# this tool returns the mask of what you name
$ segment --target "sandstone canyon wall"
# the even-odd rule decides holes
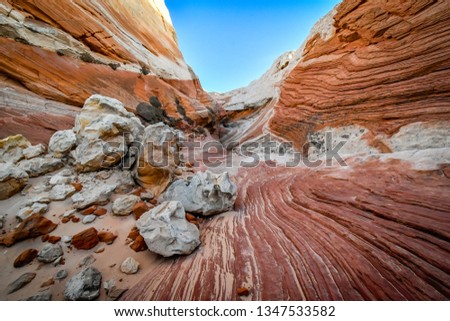
[[[118,168],[81,173],[59,159],[57,166],[67,166],[61,172],[44,177],[31,177],[28,188],[1,203],[3,229],[2,242],[27,228],[28,219],[16,229],[16,216],[25,215],[23,206],[43,199],[32,196],[62,180],[72,186],[72,196],[63,201],[49,200],[48,213],[32,215],[30,221],[46,220],[44,215],[59,223],[51,225],[53,239],[73,235],[76,244],[91,234],[95,245],[65,253],[65,266],[71,277],[85,259],[87,253],[92,254],[105,280],[123,279],[121,291],[113,299],[141,300],[448,300],[450,296],[450,73],[450,10],[448,1],[344,0],[314,26],[308,38],[298,50],[283,54],[263,76],[246,87],[223,94],[206,94],[179,52],[170,19],[162,1],[74,1],[2,0],[0,6],[1,62],[0,136],[22,133],[34,142],[46,143],[53,130],[72,128],[80,107],[88,96],[97,93],[120,99],[128,110],[144,114],[147,108],[162,106],[174,125],[184,129],[219,121],[219,139],[225,144],[259,140],[268,132],[281,141],[292,141],[296,150],[321,156],[325,151],[325,130],[346,142],[341,152],[347,166],[337,164],[286,168],[280,159],[258,163],[252,168],[239,167],[234,163],[227,169],[238,187],[234,210],[210,217],[185,215],[200,231],[198,246],[189,256],[164,257],[148,251],[143,238],[135,228],[137,218],[161,202],[156,197],[172,180],[172,175],[187,177],[205,169],[205,161],[198,155],[199,166],[177,163],[166,184],[156,183],[159,190],[152,193],[136,186],[129,171]],[[59,267],[30,262],[20,271],[10,263],[25,249],[43,248],[44,236],[13,244],[6,252],[4,280],[16,279],[25,269],[41,281],[51,278]],[[0,296],[7,299],[21,299],[41,290],[40,282],[35,282],[12,294],[0,289]],[[130,255],[142,262],[137,274],[125,276],[118,267]],[[62,299],[66,280],[45,286],[56,300]],[[124,199],[133,200],[127,217],[111,215]],[[107,230],[116,240],[105,248],[97,244]],[[144,133],[148,141],[164,141],[153,137],[166,133],[155,124],[154,132]],[[92,214],[104,217],[87,223],[93,228],[84,227],[85,215]],[[104,122],[111,131],[105,138],[114,138],[119,132]],[[103,119],[103,104],[99,104],[95,119]],[[102,288],[99,299],[112,298]],[[240,160],[242,156],[229,151],[228,157]],[[189,192],[175,195],[181,202]],[[32,158],[24,163],[42,165]],[[219,106],[214,116],[209,106]],[[207,191],[196,196],[215,195]],[[74,156],[90,154],[82,150]],[[135,118],[121,109],[120,114]],[[82,144],[83,139],[74,139],[74,143]]]
[[[450,91],[450,34],[448,30],[450,15],[450,3],[446,1],[375,1],[351,0],[341,3],[315,25],[306,41],[297,51],[281,57],[264,76],[247,87],[222,95],[221,101],[228,113],[229,119],[222,128],[222,140],[239,139],[245,140],[257,138],[264,132],[270,132],[282,140],[291,141],[298,150],[318,143],[315,139],[327,129],[357,145],[350,152],[382,153],[408,149],[450,146],[448,132],[450,117],[449,95]],[[250,132],[241,130],[243,124],[250,128]],[[240,126],[235,126],[237,119]]]
[[[238,197],[234,213],[227,213],[201,225],[201,247],[194,255],[171,261],[159,260],[156,267],[125,295],[125,299],[178,300],[445,300],[450,297],[450,206],[449,202],[450,124],[450,13],[448,1],[381,1],[345,0],[315,25],[305,43],[296,51],[283,54],[263,76],[246,87],[223,94],[212,94],[224,113],[220,126],[220,140],[232,147],[238,141],[260,141],[268,132],[281,141],[291,141],[296,149],[308,154],[323,155],[325,130],[346,143],[340,152],[346,160],[346,166],[333,165],[310,168],[303,166],[288,168],[274,161],[251,168],[240,168],[237,175]],[[240,296],[236,289],[242,287],[250,289],[250,296]]]
[[[209,96],[203,91],[195,74],[186,64],[178,47],[175,31],[163,1],[118,1],[114,0],[96,1],[61,1],[1,0],[0,5],[0,52],[1,92],[0,111],[1,137],[18,133],[24,134],[33,142],[46,142],[54,130],[72,128],[74,115],[91,94],[100,94],[120,99],[130,111],[135,111],[139,103],[148,103],[150,97],[156,96],[166,112],[182,127],[190,127],[207,124],[210,120],[210,113],[206,107],[211,102]]]

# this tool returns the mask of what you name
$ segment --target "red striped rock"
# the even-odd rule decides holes
[[[348,168],[315,169],[299,168],[269,168],[265,166],[240,171],[236,213],[228,213],[204,222],[202,230],[202,249],[190,256],[171,261],[160,260],[139,283],[125,294],[124,300],[238,300],[236,289],[244,283],[252,289],[252,300],[444,300],[450,298],[450,280],[448,276],[449,256],[450,218],[450,182],[440,170],[418,171],[411,169],[409,164],[395,160],[383,162],[376,160],[353,164]],[[189,274],[189,283],[185,281]]]
[[[71,243],[75,248],[80,249],[87,250],[91,249],[96,246],[99,242],[98,231],[94,228],[89,228],[78,233],[72,237],[72,239]]]
[[[246,87],[218,96],[218,103],[224,106],[226,116],[220,129],[221,140],[226,143],[254,140],[269,131],[281,140],[292,142],[297,150],[302,150],[310,144],[310,135],[320,131],[345,131],[347,126],[356,126],[364,130],[364,136],[360,138],[372,151],[384,153],[414,148],[442,147],[445,143],[450,120],[450,108],[448,102],[450,71],[447,57],[450,50],[450,34],[448,30],[449,6],[447,2],[429,0],[419,1],[409,0],[405,1],[345,0],[314,26],[305,44],[296,51],[282,55],[263,77]],[[352,153],[360,152],[353,148]],[[391,136],[401,134],[397,138]]]
[[[75,115],[75,112],[79,108],[65,104],[52,101],[42,97],[23,87],[19,84],[4,77],[0,76],[0,82],[3,88],[0,88],[1,94],[3,98],[0,102],[0,136],[4,137],[20,133],[29,139],[31,143],[36,144],[42,143],[47,145],[50,138],[55,131],[73,127]]]
[[[309,132],[329,126],[336,127],[355,124],[368,128],[372,133],[392,135],[402,126],[415,122],[446,120],[450,122],[450,110],[448,99],[450,72],[448,61],[448,54],[450,50],[450,34],[448,30],[448,3],[429,0],[421,1],[392,1],[386,2],[349,0],[343,2],[338,8],[334,17],[335,35],[327,40],[323,40],[318,36],[312,37],[306,45],[303,60],[290,73],[282,84],[280,98],[274,109],[275,113],[269,123],[271,130],[277,135],[294,142],[298,148],[303,145]]]

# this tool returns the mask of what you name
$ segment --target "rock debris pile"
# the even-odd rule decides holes
[[[116,220],[136,220],[136,228],[128,236],[126,244],[130,244],[130,250],[137,253],[147,250],[162,256],[189,255],[201,244],[199,225],[194,215],[211,215],[231,210],[236,198],[236,187],[227,174],[215,175],[209,172],[199,172],[192,176],[175,180],[176,175],[186,176],[180,163],[178,139],[182,133],[165,124],[157,123],[144,127],[136,116],[126,110],[123,104],[118,100],[98,95],[88,98],[75,121],[74,128],[55,132],[49,141],[48,149],[42,144],[33,146],[26,138],[20,135],[8,137],[0,141],[0,199],[6,200],[12,197],[24,198],[23,205],[13,216],[19,223],[0,236],[0,245],[10,247],[23,240],[41,237],[42,246],[18,252],[13,265],[16,269],[34,265],[35,259],[42,264],[58,267],[71,259],[70,254],[72,249],[100,254],[105,251],[105,247],[98,244],[112,245],[119,235],[102,226],[101,220],[108,214]],[[56,282],[66,282],[63,297],[67,300],[96,300],[100,295],[102,274],[101,269],[89,265],[96,265],[96,257],[88,256],[77,266],[86,268],[64,281],[72,271],[60,270],[42,284],[47,291]],[[127,276],[137,274],[144,267],[134,258],[129,256],[120,265],[120,272]],[[16,292],[39,276],[39,271],[24,274],[8,286],[8,293]],[[49,235],[58,231],[60,225],[75,224],[79,222],[93,226],[69,235]],[[115,287],[104,288],[108,299],[116,299],[127,290]],[[57,204],[70,205],[59,216],[59,222],[49,215]],[[29,299],[50,299],[55,296],[51,291],[29,297]],[[9,216],[1,222],[12,220]]]

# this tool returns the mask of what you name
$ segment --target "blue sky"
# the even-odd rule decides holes
[[[189,0],[165,0],[178,36],[179,45],[186,61],[198,75],[205,90],[223,92],[247,85],[251,81],[260,77],[271,65],[275,59],[285,51],[297,49],[305,39],[314,23],[334,7],[340,1],[336,0]]]

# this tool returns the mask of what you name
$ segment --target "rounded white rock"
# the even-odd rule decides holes
[[[138,261],[131,257],[127,257],[121,265],[120,268],[121,272],[125,273],[126,274],[135,274],[138,272],[139,268],[140,265]]]
[[[136,223],[137,228],[147,244],[149,250],[165,257],[169,257],[175,255],[184,255],[192,253],[200,244],[200,233],[197,227],[186,220],[184,208],[180,202],[176,201],[165,202],[158,206],[143,214]]]

